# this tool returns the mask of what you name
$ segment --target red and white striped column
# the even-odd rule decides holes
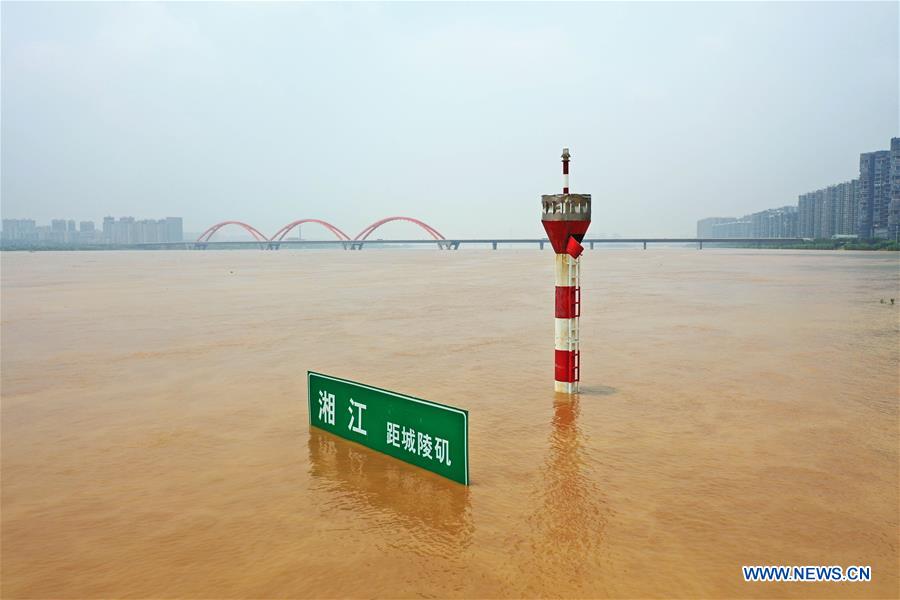
[[[581,297],[580,278],[580,256],[584,250],[581,242],[590,224],[591,214],[591,194],[572,194],[569,190],[569,164],[570,156],[568,148],[564,148],[562,155],[563,193],[542,196],[542,223],[555,252],[555,362],[554,369],[555,391],[568,394],[577,394],[580,375],[579,325]]]
[[[572,394],[578,391],[580,353],[579,348],[580,284],[580,259],[564,252],[555,256],[555,391]]]
[[[576,244],[575,257],[568,253],[555,255],[555,391],[572,394],[578,392],[579,370],[579,358],[580,272],[580,244]],[[568,148],[563,148],[562,157],[563,194],[569,195],[569,166],[570,154]]]

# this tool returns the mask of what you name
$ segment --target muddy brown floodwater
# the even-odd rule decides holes
[[[898,597],[898,350],[900,311],[900,265],[894,253],[650,249],[587,251],[583,265],[582,394],[572,403],[553,393],[553,259],[546,250],[442,251],[437,250],[3,253],[2,258],[2,592],[3,598],[466,597]],[[305,393],[307,368],[469,409],[472,487],[465,487],[308,427]],[[743,583],[741,565],[872,565],[871,583]]]

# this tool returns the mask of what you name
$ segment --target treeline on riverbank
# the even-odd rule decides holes
[[[827,250],[852,250],[875,251],[900,251],[900,242],[888,240],[878,240],[864,241],[841,239],[818,239],[805,242],[786,244],[763,244],[762,248],[785,249]],[[735,247],[750,248],[754,248],[759,247],[755,244],[750,243],[735,245]]]
[[[144,246],[109,244],[69,244],[39,243],[5,242],[0,244],[0,251],[95,251],[118,250],[157,250],[166,248]]]

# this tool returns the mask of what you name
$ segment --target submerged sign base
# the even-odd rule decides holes
[[[308,406],[311,425],[393,457],[423,468],[468,486],[468,411],[322,374],[308,371]]]

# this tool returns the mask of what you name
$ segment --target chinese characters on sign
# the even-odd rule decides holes
[[[349,410],[351,416],[348,428],[357,433],[367,435],[367,432],[362,427],[362,417],[363,411],[367,408],[366,405],[355,401],[351,397]]]
[[[313,372],[308,372],[308,397],[310,424],[334,434],[468,485],[468,413],[464,410]]]
[[[335,398],[333,394],[328,394],[323,390],[319,390],[319,414],[318,418],[329,424],[334,425],[335,402]]]
[[[432,446],[435,450],[434,459],[442,463],[446,461],[446,465],[450,467],[449,446],[449,441],[436,436],[432,440],[432,436],[415,431],[410,428],[403,427],[402,431],[404,442],[402,448],[410,452],[414,452],[423,457],[432,458]],[[387,421],[387,443],[400,449],[400,425]]]

